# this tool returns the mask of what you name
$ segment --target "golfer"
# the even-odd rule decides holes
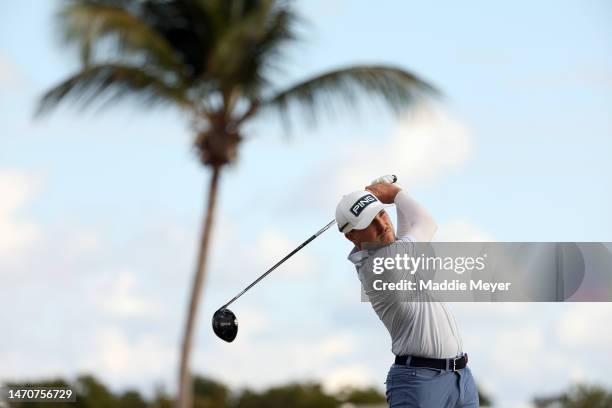
[[[392,340],[392,351],[396,358],[387,376],[386,389],[387,402],[391,408],[408,407],[436,408],[457,407],[479,407],[477,387],[467,364],[468,358],[463,352],[461,339],[453,316],[443,303],[434,301],[406,301],[400,291],[386,291],[385,296],[376,296],[372,292],[370,273],[364,266],[374,250],[368,250],[366,244],[392,245],[396,242],[412,245],[417,242],[430,242],[438,226],[431,215],[398,186],[393,184],[394,176],[385,176],[376,180],[363,191],[355,191],[343,197],[336,208],[336,219],[340,232],[355,245],[348,258],[355,266],[364,291],[375,311],[389,332]],[[397,207],[397,233],[385,209],[393,204]]]

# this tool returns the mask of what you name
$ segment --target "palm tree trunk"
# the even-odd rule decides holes
[[[208,247],[212,230],[220,170],[220,166],[216,166],[212,169],[206,213],[202,227],[202,232],[191,296],[185,328],[181,355],[179,377],[179,385],[176,403],[176,408],[191,408],[193,397],[191,373],[189,367],[189,363],[196,320],[197,312],[205,276],[207,255]]]

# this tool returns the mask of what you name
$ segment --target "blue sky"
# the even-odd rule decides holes
[[[359,115],[345,113],[312,129],[298,124],[287,141],[283,127],[271,116],[254,123],[240,153],[240,161],[223,175],[213,254],[199,322],[194,369],[239,386],[261,387],[293,379],[318,378],[331,388],[347,383],[382,385],[390,357],[388,336],[367,304],[360,304],[358,282],[344,257],[351,247],[331,230],[238,303],[234,309],[242,323],[238,343],[221,345],[209,329],[209,316],[225,300],[330,219],[339,196],[382,174],[397,172],[402,183],[439,220],[438,240],[563,241],[610,241],[612,119],[609,114],[612,98],[612,8],[606,1],[472,2],[408,2],[308,1],[297,6],[309,22],[303,28],[304,42],[291,51],[280,85],[338,66],[360,63],[382,63],[403,66],[435,84],[445,96],[399,120],[367,106]],[[0,4],[0,278],[0,317],[12,336],[0,339],[1,379],[94,371],[115,387],[133,385],[149,390],[156,381],[173,388],[176,359],[207,177],[190,150],[191,136],[186,122],[175,111],[136,106],[129,101],[101,114],[62,109],[43,121],[31,119],[37,96],[78,67],[75,54],[58,46],[51,19],[58,2],[27,1]],[[599,325],[612,317],[610,304],[513,304],[501,305],[453,305],[477,378],[502,406],[523,407],[534,394],[558,390],[579,379],[611,385],[605,368],[612,331]],[[521,355],[509,372],[499,372],[499,355]],[[228,358],[239,371],[227,369]]]

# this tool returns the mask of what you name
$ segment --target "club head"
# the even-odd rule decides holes
[[[213,330],[218,337],[227,342],[232,342],[236,338],[238,330],[238,323],[236,317],[233,312],[225,308],[221,308],[215,312],[213,316],[212,323]]]

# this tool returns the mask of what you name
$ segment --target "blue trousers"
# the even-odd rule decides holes
[[[386,396],[390,408],[410,408],[414,407],[423,408],[479,408],[479,403],[478,391],[469,367],[456,371],[439,369],[415,367],[393,364],[388,373],[386,384]]]

